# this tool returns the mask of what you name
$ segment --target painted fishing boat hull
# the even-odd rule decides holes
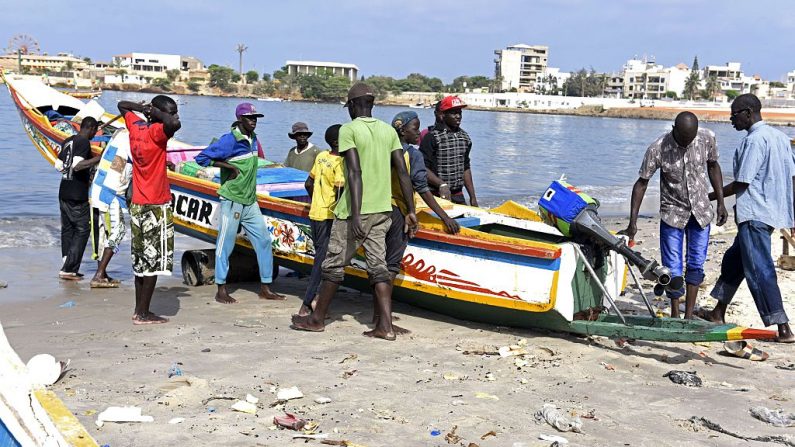
[[[677,319],[638,317],[630,319],[628,324],[616,323],[611,315],[601,313],[596,321],[579,320],[579,314],[604,307],[604,296],[597,282],[589,275],[574,243],[566,239],[555,229],[542,223],[534,212],[516,204],[506,204],[493,210],[446,204],[448,214],[457,219],[463,230],[457,235],[445,234],[440,220],[427,211],[419,212],[421,227],[416,237],[410,241],[394,289],[395,299],[458,318],[506,326],[547,329],[586,335],[604,335],[664,341],[713,341],[746,338],[775,338],[775,332],[708,323],[683,327]],[[308,204],[301,202],[300,191],[278,191],[270,195],[258,194],[258,204],[272,237],[275,261],[280,265],[304,273],[311,271],[314,253],[309,230]],[[218,183],[169,171],[175,230],[211,244],[216,240],[219,209]],[[24,129],[39,152],[52,164],[66,135],[54,129],[38,109],[46,105],[26,101],[13,81],[7,84],[21,117]],[[613,298],[623,291],[626,279],[624,259],[613,252],[595,254],[589,261],[597,266],[596,273],[602,285]],[[346,285],[369,292],[363,257],[358,256],[346,270]],[[169,143],[169,157],[185,160],[187,153],[198,149],[172,139]],[[243,251],[252,248],[242,233],[236,242]],[[112,115],[106,115],[100,119],[108,122]],[[55,96],[53,103],[66,100]]]

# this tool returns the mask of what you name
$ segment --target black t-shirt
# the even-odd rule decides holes
[[[65,164],[59,191],[59,199],[63,200],[80,201],[84,202],[88,200],[88,193],[90,185],[90,174],[91,169],[85,169],[74,172],[73,167],[81,160],[92,158],[90,141],[81,135],[77,134],[66,139],[62,145],[62,150],[57,157]],[[76,160],[76,156],[81,158]]]

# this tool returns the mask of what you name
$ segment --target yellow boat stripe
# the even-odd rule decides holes
[[[743,340],[744,338],[742,333],[745,328],[743,327],[736,327],[726,331],[726,336],[727,340]]]
[[[57,396],[54,392],[44,389],[34,390],[35,396],[49,416],[61,434],[71,447],[98,447],[97,443],[73,414]]]

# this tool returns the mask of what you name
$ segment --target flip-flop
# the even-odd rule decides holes
[[[79,274],[73,273],[64,272],[60,272],[59,275],[59,279],[66,280],[74,281],[78,281],[82,279],[82,278]]]
[[[735,356],[753,361],[763,361],[769,358],[769,354],[756,348],[755,348],[745,341],[730,341],[724,343],[724,349],[726,352]]]
[[[119,288],[120,284],[120,283],[116,282],[113,282],[105,280],[92,280],[90,283],[90,288]]]

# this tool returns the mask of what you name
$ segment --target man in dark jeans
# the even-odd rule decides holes
[[[55,165],[62,175],[59,191],[59,198],[62,228],[61,233],[61,246],[63,262],[59,277],[66,280],[79,280],[83,275],[79,273],[79,269],[90,232],[90,210],[88,198],[88,193],[90,185],[90,169],[100,161],[100,156],[92,156],[90,142],[91,138],[96,134],[98,127],[97,121],[92,117],[87,117],[82,120],[79,133],[68,138],[64,142]]]
[[[795,176],[795,155],[790,146],[790,140],[784,133],[766,124],[761,117],[761,102],[754,94],[742,94],[732,102],[730,120],[737,131],[748,131],[734,155],[733,170],[735,181],[723,187],[724,197],[736,195],[735,217],[738,225],[738,233],[733,244],[725,253],[722,262],[720,276],[711,294],[719,302],[712,311],[703,311],[700,316],[715,322],[724,323],[726,311],[742,281],[746,282],[765,326],[778,325],[778,342],[789,343],[795,342],[784,307],[771,252],[771,234],[775,228],[786,228],[791,230],[795,225],[795,204],[793,190],[793,180]],[[712,192],[709,199],[714,200],[716,195]]]

